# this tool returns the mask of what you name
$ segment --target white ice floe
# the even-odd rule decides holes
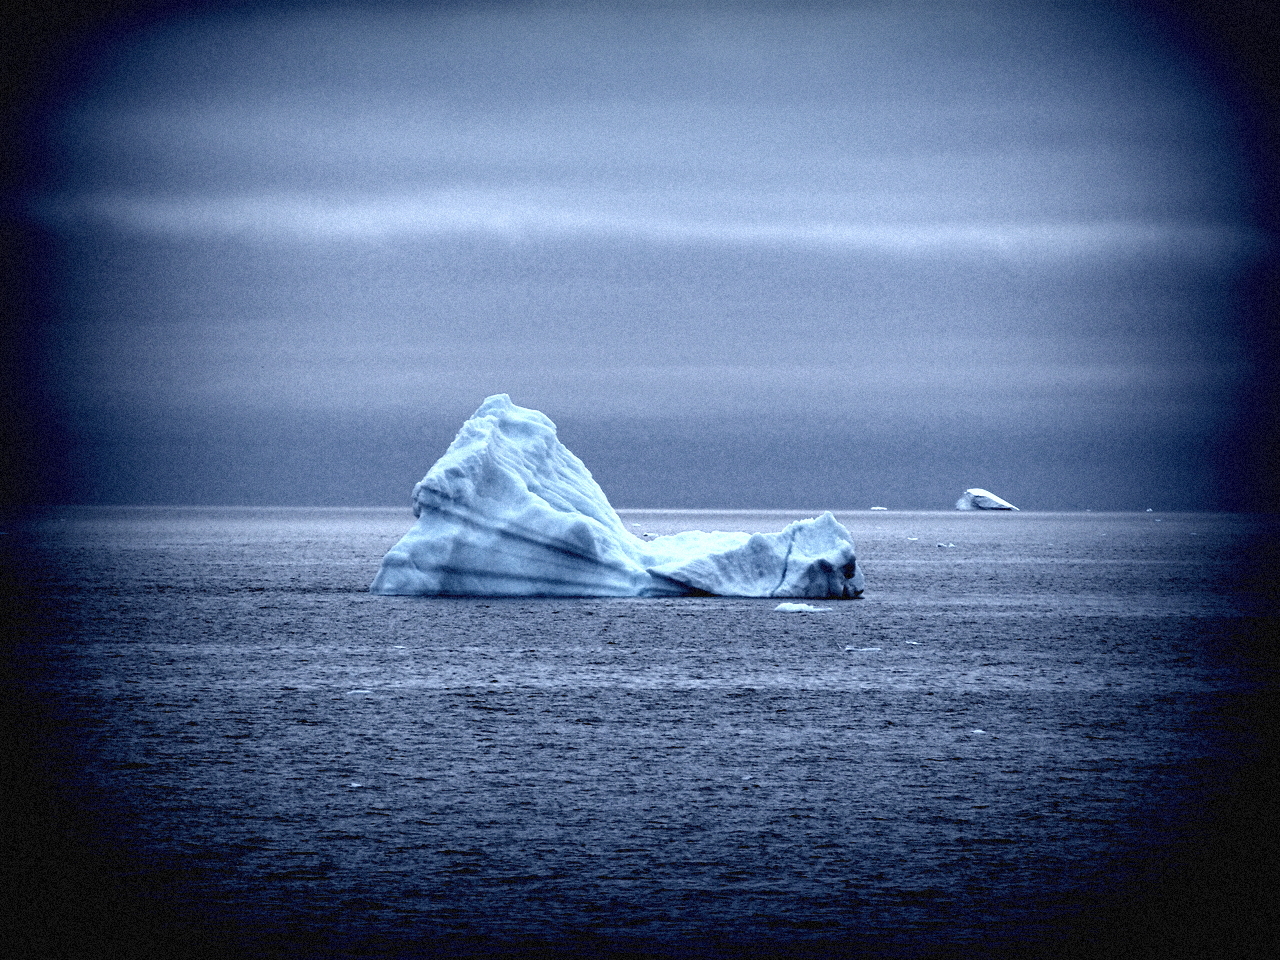
[[[515,406],[505,394],[489,397],[462,427],[449,449],[413,489],[413,507],[417,522],[385,556],[370,589],[383,595],[664,596],[699,594],[752,597],[851,598],[861,595],[864,581],[849,532],[829,513],[792,523],[779,533],[759,534],[692,531],[645,540],[629,532],[583,463],[559,442],[554,423],[538,411]]]
[[[775,612],[826,612],[829,608],[820,607],[804,603],[784,602],[777,605],[774,609]]]
[[[965,491],[958,500],[956,504],[956,510],[996,510],[1015,511],[1019,509],[1009,502],[982,488],[972,488]]]

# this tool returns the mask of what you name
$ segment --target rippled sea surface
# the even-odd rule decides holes
[[[1224,873],[1232,816],[1240,816],[1242,782],[1264,748],[1254,705],[1264,678],[1255,658],[1273,610],[1243,563],[1269,523],[1230,515],[856,512],[838,515],[854,535],[868,590],[862,601],[814,601],[820,612],[775,612],[777,601],[716,598],[642,599],[385,598],[366,593],[381,556],[413,522],[405,510],[225,509],[87,509],[54,513],[6,535],[27,550],[22,582],[31,625],[18,657],[24,694],[39,708],[52,813],[36,825],[59,836],[19,849],[34,862],[22,943],[31,956],[90,935],[115,937],[120,956],[147,947],[172,956],[206,947],[234,955],[323,956],[658,955],[926,956],[1126,949],[1158,928],[1189,936],[1192,900],[1217,909],[1222,883],[1257,880],[1255,873]],[[640,534],[694,529],[777,530],[800,514],[629,511],[623,517]]]

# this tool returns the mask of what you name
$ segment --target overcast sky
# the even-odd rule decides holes
[[[213,7],[93,38],[76,81],[31,135],[46,155],[45,175],[20,208],[51,242],[47,289],[55,305],[40,376],[59,425],[63,499],[82,502],[400,504],[484,396],[501,391],[548,414],[618,507],[948,508],[965,487],[981,485],[1028,509],[1199,509],[1238,505],[1233,458],[1255,361],[1243,326],[1241,280],[1275,249],[1256,221],[1243,126],[1209,72],[1142,11],[1120,3],[885,2],[800,4],[484,4]]]

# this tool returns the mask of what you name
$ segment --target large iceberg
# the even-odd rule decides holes
[[[462,427],[449,449],[413,489],[414,526],[386,555],[369,590],[383,595],[662,596],[701,594],[748,597],[857,598],[865,589],[850,533],[830,513],[793,523],[776,534],[686,532],[645,541],[629,532],[583,463],[557,440],[555,424],[542,413],[514,405],[506,394],[489,397]]]
[[[972,488],[965,491],[956,503],[956,510],[998,510],[1015,511],[1019,509],[1007,501],[982,488]]]

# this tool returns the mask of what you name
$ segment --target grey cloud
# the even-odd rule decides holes
[[[46,129],[55,166],[28,206],[58,247],[57,327],[48,338],[50,381],[97,474],[96,498],[281,500],[280,486],[331,475],[334,500],[393,502],[465,417],[487,393],[506,392],[561,421],[629,505],[794,505],[830,488],[836,506],[891,489],[897,505],[950,504],[956,483],[1017,489],[1017,474],[1034,479],[1015,502],[1069,507],[1081,475],[1117,490],[1114,505],[1143,506],[1141,491],[1203,482],[1250,368],[1235,291],[1244,273],[1276,251],[1247,215],[1252,200],[1235,117],[1212,87],[1120,4],[886,4],[470,5],[284,12],[253,6],[175,20],[112,45]],[[636,464],[664,459],[690,476],[679,490]]]

